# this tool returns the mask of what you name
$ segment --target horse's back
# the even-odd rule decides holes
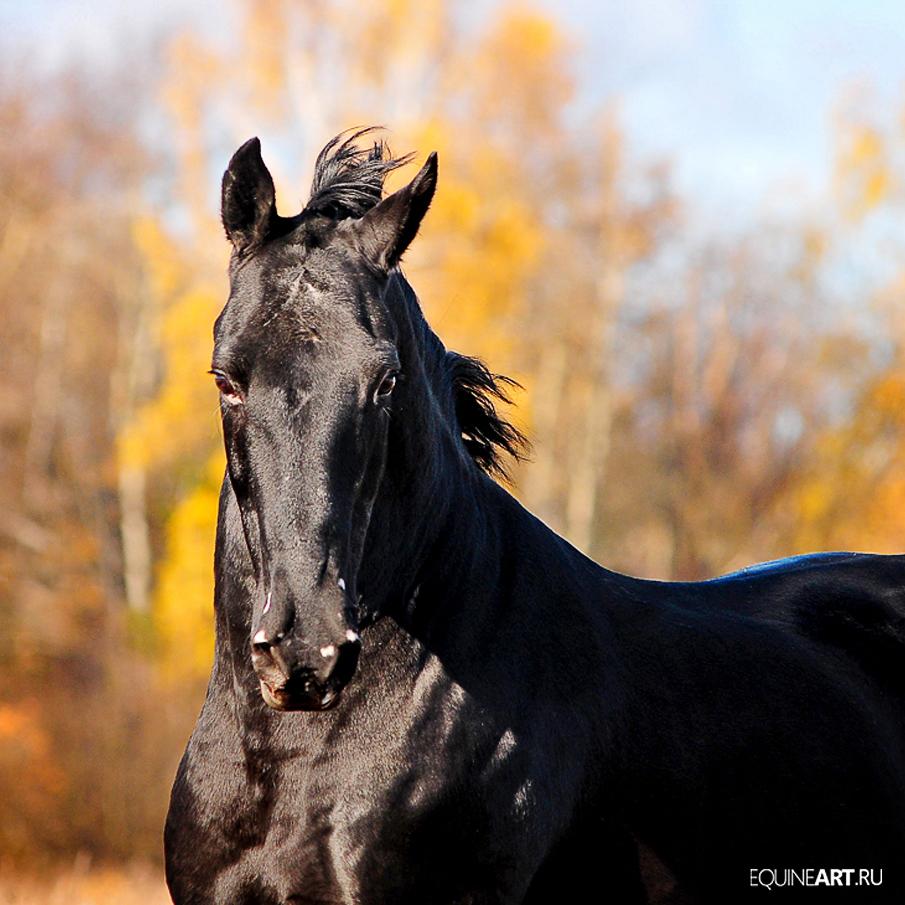
[[[873,893],[887,901],[905,890],[905,877],[895,875],[905,843],[905,557],[861,554],[821,554],[768,563],[705,582],[627,584],[638,601],[637,668],[633,675],[638,710],[632,714],[632,807],[650,829],[645,840],[678,875],[698,876],[703,900],[731,888],[752,896],[765,891],[747,889],[747,869],[813,865],[887,868],[885,889]]]
[[[818,553],[761,564],[699,584],[707,590],[703,597],[712,606],[730,609],[756,620],[776,624],[828,652],[832,651],[854,664],[870,681],[896,696],[901,706],[900,712],[905,718],[905,556],[852,553]]]
[[[757,564],[702,581],[666,582],[631,579],[635,584],[632,596],[718,623],[722,620],[748,620],[838,646],[849,646],[853,654],[865,655],[872,652],[885,662],[891,653],[905,649],[905,556],[842,552],[826,552],[794,556]],[[905,660],[899,667],[905,670]]]

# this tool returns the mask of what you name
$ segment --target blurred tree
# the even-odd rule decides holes
[[[679,274],[658,273],[640,293],[638,318],[628,327],[626,345],[639,351],[630,392],[625,393],[618,415],[618,463],[634,479],[617,487],[604,530],[628,557],[634,544],[646,549],[646,570],[686,580],[707,577],[750,562],[788,552],[789,533],[783,529],[782,507],[805,465],[815,426],[824,420],[827,405],[823,348],[834,339],[831,323],[817,333],[812,312],[822,303],[814,278],[819,263],[804,235],[775,228],[770,234],[714,242],[713,246],[682,252]],[[638,531],[619,537],[619,526],[640,522]],[[653,536],[646,543],[644,525]]]
[[[536,461],[526,474],[524,490],[527,501],[585,551],[602,554],[598,521],[612,440],[617,368],[620,355],[617,334],[619,322],[625,315],[631,274],[648,269],[675,227],[680,209],[668,185],[668,172],[662,166],[640,167],[626,161],[625,142],[614,109],[603,114],[596,129],[582,136],[581,151],[565,161],[559,180],[551,187],[561,211],[543,268],[543,279],[535,281],[532,296],[532,324],[526,349],[535,365],[528,373],[535,415]]]
[[[98,86],[75,72],[48,81],[8,80],[0,93],[0,332],[6,392],[0,405],[0,507],[0,643],[7,654],[0,663],[0,855],[28,859],[84,849],[109,855],[156,851],[162,800],[129,800],[134,785],[159,788],[172,767],[172,754],[147,742],[171,737],[165,708],[153,707],[153,684],[147,661],[133,649],[140,623],[133,622],[124,602],[139,612],[147,602],[153,541],[140,475],[129,474],[114,454],[116,436],[150,386],[144,371],[154,371],[143,335],[148,286],[132,227],[150,164],[128,111],[135,100],[127,83],[98,105]]]
[[[870,360],[860,355],[861,368],[845,367],[846,402],[839,415],[819,436],[809,469],[794,492],[799,516],[796,541],[803,546],[858,548],[886,552],[905,551],[905,359],[905,274],[901,263],[905,256],[900,225],[905,214],[905,119],[877,109],[876,98],[863,88],[844,97],[836,116],[835,198],[838,212],[834,226],[836,245],[856,248],[862,257],[873,259],[873,272],[857,269],[861,320],[867,322],[866,339],[870,341]]]

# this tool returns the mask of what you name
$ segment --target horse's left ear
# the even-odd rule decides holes
[[[365,215],[355,222],[352,228],[357,237],[366,256],[381,269],[390,270],[395,266],[414,238],[433,198],[437,183],[438,165],[436,152],[432,152],[423,167],[409,184],[381,201]]]
[[[221,217],[227,236],[240,254],[262,245],[278,218],[275,203],[275,191],[272,177],[262,159],[260,141],[256,136],[243,144],[233,156],[223,176],[221,194]]]

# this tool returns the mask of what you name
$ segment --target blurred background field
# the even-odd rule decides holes
[[[533,457],[513,472],[513,492],[572,541],[609,567],[655,578],[695,579],[789,553],[826,549],[905,550],[905,9],[896,3],[690,1],[475,3],[441,0],[275,0],[139,4],[1,0],[0,69],[0,825],[0,903],[162,902],[161,830],[171,778],[201,702],[212,649],[212,553],[217,494],[223,463],[209,362],[212,323],[225,299],[227,247],[218,223],[219,178],[231,152],[250,135],[260,135],[284,214],[301,207],[316,152],[334,133],[353,125],[385,124],[394,151],[440,152],[439,195],[405,266],[431,321],[448,345],[480,356],[524,385],[513,416],[534,440]]]
[[[158,869],[150,864],[92,866],[89,859],[77,858],[71,868],[45,875],[39,878],[14,870],[0,879],[0,905],[167,905],[170,901]]]

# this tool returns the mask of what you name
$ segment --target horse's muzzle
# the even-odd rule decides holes
[[[259,640],[252,643],[252,663],[259,680],[263,699],[271,708],[282,711],[314,711],[330,709],[338,703],[343,690],[354,674],[357,666],[361,643],[356,633],[349,631],[343,642],[323,645],[314,654],[317,661],[303,660],[293,654],[298,644],[290,635],[276,643]]]

